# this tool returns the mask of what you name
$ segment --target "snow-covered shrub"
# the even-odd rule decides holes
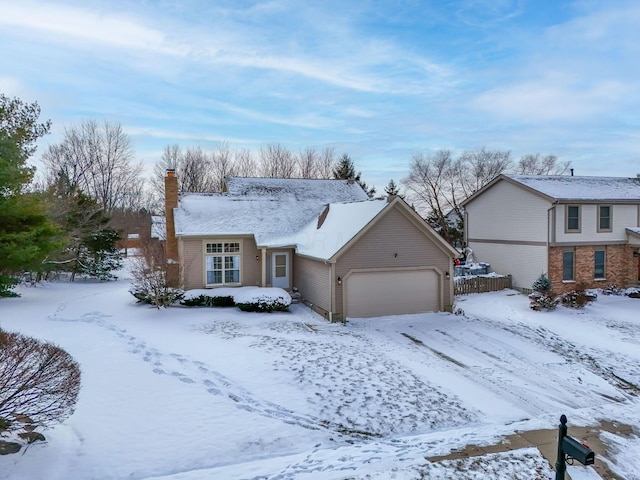
[[[536,291],[532,293],[527,297],[530,299],[530,308],[535,311],[549,311],[554,310],[557,306],[559,302],[559,298],[554,294],[550,292],[545,293]]]
[[[577,288],[561,295],[561,302],[563,306],[571,308],[577,308],[579,309],[584,308],[585,305],[596,300],[597,298],[597,294],[587,291],[583,288]]]
[[[78,363],[66,352],[55,345],[16,333],[11,333],[0,330],[0,437],[12,439],[4,446],[10,448],[18,448],[21,443],[32,443],[38,440],[44,440],[44,436],[35,430],[63,420],[73,413],[80,387],[80,371]]]
[[[533,283],[532,288],[534,291],[543,293],[552,291],[552,285],[551,281],[547,278],[545,274],[541,274]]]
[[[161,270],[151,271],[134,271],[134,281],[128,291],[140,302],[149,304],[157,307],[157,308],[169,306],[181,300],[184,296],[184,290],[167,285],[166,275],[166,271]]]
[[[640,289],[635,287],[629,287],[631,288],[627,288],[624,292],[624,296],[625,295],[631,298],[640,298]]]
[[[602,294],[605,295],[615,295],[620,296],[625,294],[625,290],[621,288],[614,284],[611,284],[606,286],[606,287],[602,289]]]
[[[197,296],[183,299],[180,303],[185,306],[192,307],[198,306],[215,307],[230,307],[235,306],[234,296],[211,296],[202,294]]]
[[[236,306],[244,311],[264,312],[283,311],[288,311],[291,302],[291,298],[289,294],[283,290],[278,288],[255,288],[242,289],[235,297]]]

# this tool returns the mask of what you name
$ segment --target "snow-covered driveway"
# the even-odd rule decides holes
[[[534,449],[502,454],[466,466],[428,463],[425,459],[471,443],[489,443],[518,429],[553,428],[562,412],[575,424],[590,424],[603,417],[640,427],[637,386],[640,382],[640,300],[605,296],[583,311],[529,312],[526,297],[507,292],[460,297],[458,305],[466,315],[431,314],[387,317],[331,325],[303,306],[292,306],[292,313],[254,314],[232,309],[155,309],[133,303],[126,282],[55,284],[22,290],[23,298],[0,300],[0,326],[56,342],[72,354],[82,364],[82,391],[75,415],[46,433],[48,444],[31,446],[25,455],[0,457],[0,479],[70,479],[352,478],[447,478],[447,472],[480,469],[493,478],[552,478],[549,467]],[[626,448],[638,449],[638,442],[615,438]],[[640,472],[640,463],[626,462],[626,472]],[[515,467],[494,474],[505,461]]]

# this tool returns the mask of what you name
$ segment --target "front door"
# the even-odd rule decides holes
[[[289,252],[272,252],[272,286],[287,289],[289,288]]]

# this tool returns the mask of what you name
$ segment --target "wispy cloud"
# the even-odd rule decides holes
[[[145,50],[172,55],[186,55],[186,50],[168,39],[162,31],[146,26],[126,16],[102,11],[59,4],[26,1],[18,2],[4,3],[0,17],[0,25],[22,29],[41,31],[62,38],[71,39],[75,42],[81,41],[95,43],[118,48]]]

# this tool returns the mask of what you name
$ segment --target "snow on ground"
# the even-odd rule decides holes
[[[527,297],[509,291],[460,297],[456,305],[465,315],[439,313],[352,320],[346,324],[330,324],[302,305],[293,305],[290,313],[244,313],[235,308],[184,308],[157,309],[135,303],[126,280],[108,283],[55,283],[20,290],[22,299],[0,299],[0,327],[55,342],[74,356],[82,366],[82,388],[76,412],[62,424],[45,432],[47,443],[31,445],[25,453],[0,457],[0,479],[134,479],[199,480],[219,478],[302,479],[458,478],[553,479],[553,471],[534,447],[468,459],[429,463],[424,457],[443,455],[468,444],[489,445],[516,431],[556,427],[561,413],[568,415],[570,425],[596,424],[600,418],[627,423],[640,432],[639,396],[640,372],[640,300],[604,296],[581,312],[561,308],[549,313],[530,312]],[[612,450],[611,468],[626,479],[640,478],[639,439],[608,435],[605,440]]]

